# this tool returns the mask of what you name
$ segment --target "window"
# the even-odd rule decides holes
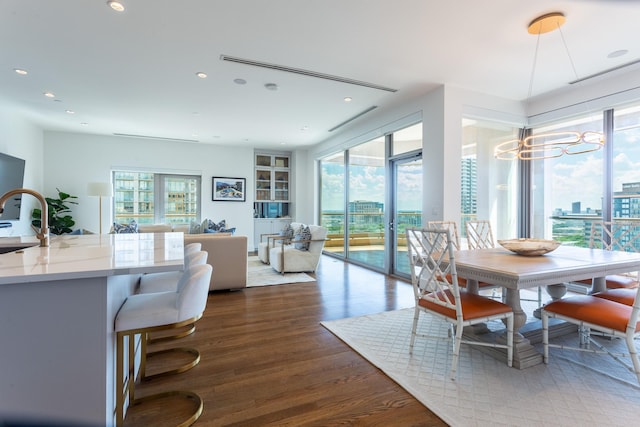
[[[345,152],[340,153],[327,157],[320,162],[321,208],[320,218],[322,226],[327,228],[328,232],[327,239],[325,243],[325,250],[344,256],[345,211],[345,188],[344,184],[345,168]]]
[[[160,174],[151,172],[119,171],[113,171],[114,191],[114,221],[120,223],[128,223],[134,220],[140,224],[168,223],[179,224],[187,224],[200,221],[201,176]]]
[[[533,183],[532,191],[533,195],[532,237],[556,239],[566,244],[587,247],[592,220],[602,220],[604,191],[603,182],[603,149],[593,152],[532,161]],[[563,132],[575,130],[579,132],[590,131],[603,131],[602,115],[586,116],[545,127],[535,129],[533,133]]]
[[[460,235],[466,241],[466,221],[475,219],[490,220],[495,239],[506,239],[516,237],[517,227],[518,195],[517,162],[494,159],[494,150],[496,145],[516,138],[519,130],[512,126],[494,122],[469,119],[464,118],[462,122],[461,194],[461,202]],[[456,218],[443,218],[448,221]]]

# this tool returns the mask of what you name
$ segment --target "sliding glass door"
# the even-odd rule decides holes
[[[423,177],[422,160],[421,153],[392,160],[393,180],[393,210],[389,228],[392,236],[390,240],[391,268],[393,274],[409,277],[410,269],[407,256],[406,229],[410,227],[422,227],[422,182]]]
[[[420,226],[422,218],[422,163],[421,159],[422,139],[422,124],[419,123],[368,141],[342,152],[327,156],[320,161],[320,223],[328,229],[325,252],[386,273],[409,274],[404,233],[407,226]]]
[[[384,250],[386,232],[385,221],[385,183],[386,179],[385,160],[385,138],[381,137],[355,147],[348,151],[348,177],[348,211],[347,252],[350,259],[369,265],[377,269],[383,269],[385,265]]]

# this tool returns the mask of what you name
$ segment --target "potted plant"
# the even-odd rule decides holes
[[[77,197],[61,191],[57,188],[58,193],[58,198],[45,197],[48,207],[48,222],[51,234],[59,235],[73,232],[72,228],[75,224],[75,222],[69,214],[71,210],[67,204],[79,204],[71,199],[77,199]],[[32,212],[32,225],[37,228],[41,228],[41,209],[35,208]]]

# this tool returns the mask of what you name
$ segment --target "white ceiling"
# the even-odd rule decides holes
[[[537,36],[528,35],[527,24],[537,16],[554,11],[564,12],[568,20],[561,30],[541,35],[531,96],[566,87],[570,81],[640,59],[640,0],[489,0],[331,0],[313,1],[291,0],[122,0],[127,9],[119,14],[108,7],[105,0],[0,0],[0,102],[27,114],[45,129],[100,134],[130,134],[222,144],[289,150],[310,146],[334,135],[328,130],[373,106],[383,109],[446,84],[516,100],[528,98]],[[393,92],[224,61],[221,54],[332,75],[397,89]],[[608,53],[628,49],[627,55],[608,59]],[[561,39],[563,35],[575,68],[574,72]],[[265,90],[266,83],[278,84],[278,91]],[[14,73],[15,67],[29,71],[25,77]],[[43,96],[46,90],[55,93],[55,100]],[[195,76],[199,71],[209,74],[205,80]],[[247,80],[243,86],[233,82],[236,78]],[[342,101],[347,95],[354,99],[349,103]]]

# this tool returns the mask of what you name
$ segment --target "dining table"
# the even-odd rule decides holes
[[[605,276],[609,275],[636,272],[640,270],[640,253],[587,248],[565,245],[560,245],[556,250],[539,256],[523,256],[500,247],[485,249],[465,250],[455,251],[455,262],[457,274],[467,280],[467,292],[478,293],[478,281],[506,288],[506,302],[514,311],[514,367],[522,369],[542,363],[542,356],[521,331],[527,320],[527,316],[521,305],[520,290],[544,286],[553,286],[586,279],[592,279],[592,285],[588,292],[594,293],[606,290]]]

